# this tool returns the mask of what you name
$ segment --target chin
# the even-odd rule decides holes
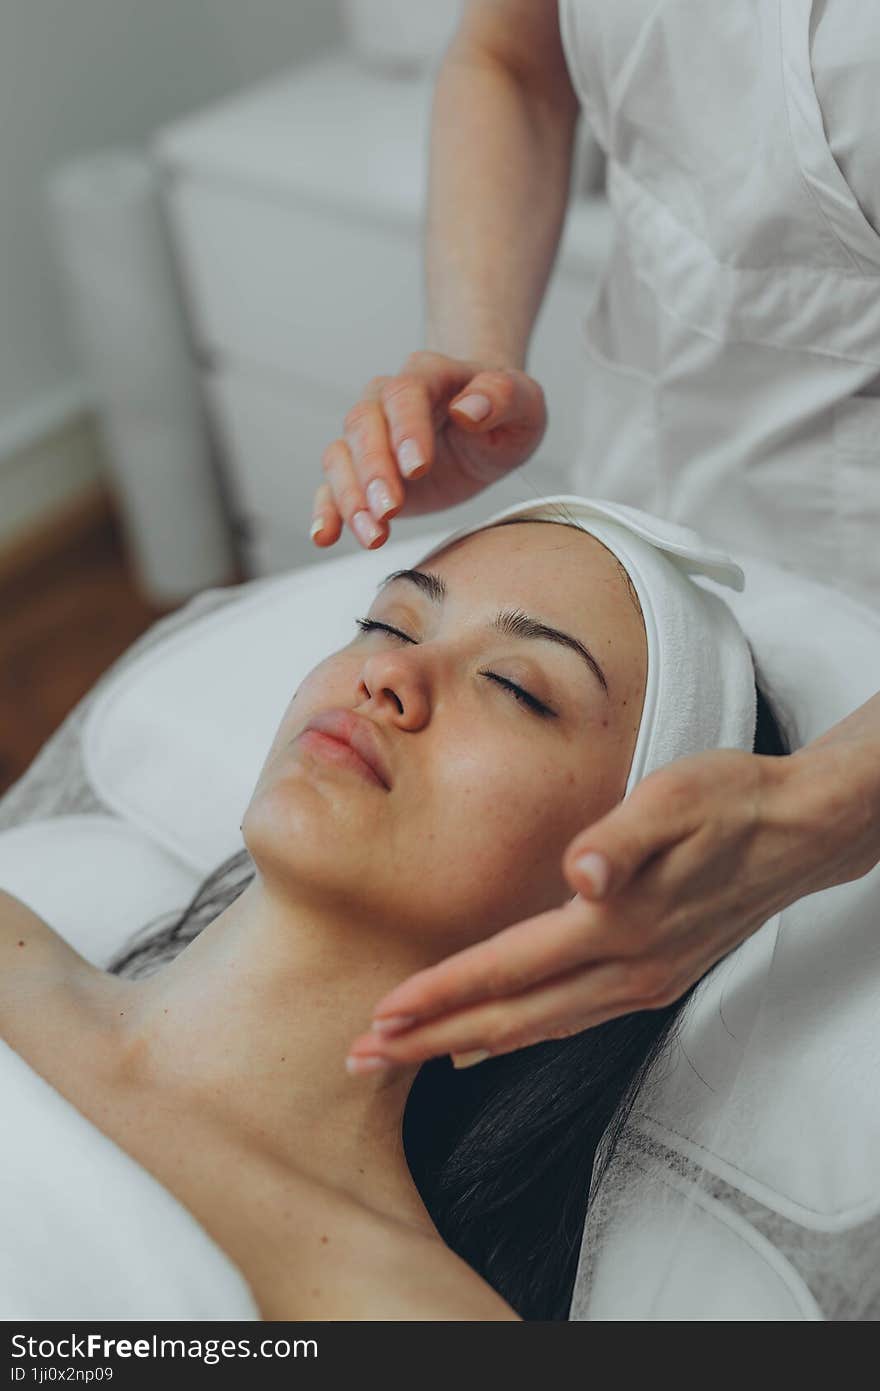
[[[349,893],[351,885],[361,894],[370,874],[371,850],[357,806],[349,810],[334,799],[321,794],[303,779],[286,778],[267,788],[258,789],[248,806],[242,821],[243,840],[264,882],[302,893],[319,887],[330,896]]]
[[[242,823],[242,831],[245,843],[257,866],[264,859],[289,861],[291,869],[300,864],[304,858],[311,858],[321,829],[321,819],[319,801],[305,789],[286,780],[267,788],[258,788],[247,807]]]

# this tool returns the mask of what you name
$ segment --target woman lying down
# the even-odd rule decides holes
[[[475,531],[456,533],[419,568],[387,580],[347,644],[312,670],[289,702],[243,818],[244,852],[212,876],[177,923],[139,941],[105,971],[92,966],[16,899],[0,894],[0,1035],[31,1068],[174,1195],[236,1265],[266,1320],[567,1319],[595,1153],[609,1126],[618,1126],[682,1010],[683,1000],[455,1070],[448,1055],[421,1066],[352,1074],[344,1065],[348,1043],[364,1028],[376,1000],[413,972],[572,897],[560,864],[568,842],[662,762],[706,748],[733,746],[770,754],[787,752],[755,680],[748,644],[727,606],[682,569],[682,531],[641,513],[568,499],[565,504],[508,508]],[[358,752],[309,726],[330,711],[354,717]]]

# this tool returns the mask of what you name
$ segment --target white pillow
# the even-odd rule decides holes
[[[19,899],[45,920],[90,962],[103,968],[128,936],[160,916],[178,909],[196,892],[201,876],[185,867],[129,823],[111,816],[80,814],[27,823],[0,834],[0,887]]]

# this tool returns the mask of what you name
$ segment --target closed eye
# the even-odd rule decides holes
[[[382,630],[397,636],[406,641],[413,643],[417,641],[408,635],[390,625],[375,620],[359,618],[355,620],[359,628],[363,631]]]
[[[542,718],[556,717],[556,712],[514,682],[496,673],[482,670],[479,674],[484,675],[505,689],[520,703]],[[387,632],[407,642],[416,643],[415,639],[390,625],[375,620],[359,618],[355,620],[359,628],[364,632],[379,630]]]

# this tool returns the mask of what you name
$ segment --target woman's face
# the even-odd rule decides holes
[[[526,522],[492,527],[455,542],[418,569],[442,580],[445,598],[432,597],[410,579],[396,579],[381,589],[364,616],[397,630],[357,631],[349,644],[320,663],[301,683],[282,720],[244,817],[246,844],[266,885],[297,902],[311,900],[435,945],[438,959],[514,922],[565,902],[572,892],[561,870],[561,857],[571,838],[618,803],[625,789],[642,710],[648,662],[644,624],[627,577],[614,556],[596,538],[568,525]],[[390,775],[390,788],[370,781],[327,754],[327,744],[303,734],[310,720],[331,708],[354,712],[369,721]],[[499,612],[513,610],[567,634],[585,647],[604,673],[607,691],[583,655],[558,641],[499,632],[493,625]],[[514,683],[552,713],[542,714],[503,683]]]

